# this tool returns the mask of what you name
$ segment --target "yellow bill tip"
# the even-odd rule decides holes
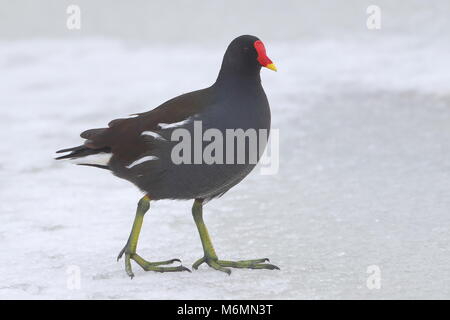
[[[274,66],[276,65],[272,63],[265,66],[265,67],[276,72],[277,70],[276,66]]]

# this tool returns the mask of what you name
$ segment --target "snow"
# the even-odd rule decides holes
[[[278,73],[262,70],[263,82],[272,107],[273,128],[280,129],[280,171],[274,175],[263,175],[257,170],[220,199],[214,200],[205,206],[205,219],[218,254],[222,259],[269,258],[281,271],[234,269],[231,277],[201,265],[199,271],[161,274],[144,272],[134,263],[135,278],[131,281],[124,271],[123,261],[116,262],[117,255],[125,244],[133,221],[136,204],[141,195],[135,187],[103,170],[54,161],[54,151],[80,144],[78,134],[86,129],[104,126],[112,119],[147,110],[176,95],[207,86],[216,78],[224,46],[135,45],[115,39],[87,37],[78,39],[41,39],[0,42],[0,155],[0,298],[59,299],[328,299],[450,298],[450,196],[450,102],[449,43],[433,38],[368,33],[364,36],[346,39],[304,39],[293,42],[266,42],[269,57],[277,64]],[[161,201],[154,203],[145,218],[137,253],[151,261],[180,258],[187,267],[202,256],[202,247],[190,212],[191,202]],[[381,289],[367,288],[368,267],[377,265],[381,273]],[[80,270],[81,276],[79,289],[70,285],[72,270]]]

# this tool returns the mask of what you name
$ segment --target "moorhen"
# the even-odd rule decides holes
[[[137,210],[131,233],[125,246],[119,254],[118,261],[125,253],[125,268],[128,275],[133,278],[131,259],[147,271],[166,272],[191,271],[182,265],[174,267],[164,265],[182,261],[178,259],[156,262],[148,262],[135,253],[144,215],[149,209],[151,200],[170,199],[194,199],[192,210],[193,217],[198,229],[204,252],[204,256],[192,265],[195,270],[204,262],[213,268],[231,274],[230,268],[279,269],[276,265],[266,263],[268,258],[248,260],[232,261],[219,260],[213,246],[202,216],[203,205],[208,201],[222,195],[248,175],[258,161],[267,141],[267,135],[249,135],[250,130],[269,133],[271,120],[269,104],[261,83],[260,74],[261,66],[276,71],[276,67],[266,55],[264,44],[256,36],[244,35],[236,38],[229,45],[225,53],[219,74],[215,83],[210,87],[178,96],[147,112],[135,114],[127,118],[113,120],[108,124],[108,128],[90,129],[80,134],[85,140],[83,145],[57,151],[57,153],[69,153],[55,159],[75,159],[81,164],[110,170],[116,176],[130,181],[146,194],[138,203]],[[240,132],[247,144],[229,147],[223,147],[223,140],[230,137],[229,132],[234,132],[233,141],[238,140]],[[200,143],[196,145],[199,130],[205,133]],[[193,144],[195,150],[180,147],[181,143],[188,147]],[[211,159],[207,159],[207,147]]]

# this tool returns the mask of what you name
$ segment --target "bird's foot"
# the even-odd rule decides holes
[[[171,264],[175,262],[182,262],[178,259],[172,259],[164,261],[152,262],[147,261],[141,257],[136,253],[127,253],[127,246],[118,254],[117,261],[125,254],[125,270],[128,275],[132,279],[134,276],[131,265],[131,260],[133,260],[146,271],[165,272],[173,272],[186,271],[191,272],[190,270],[182,265],[173,267],[160,266],[163,265]]]
[[[208,264],[212,268],[226,273],[229,275],[231,274],[231,270],[228,268],[239,268],[258,269],[279,270],[280,268],[272,264],[266,263],[264,262],[269,262],[269,259],[267,258],[248,260],[233,261],[221,260],[217,258],[213,258],[205,256],[198,260],[192,265],[193,269],[197,270],[200,265],[204,263]]]

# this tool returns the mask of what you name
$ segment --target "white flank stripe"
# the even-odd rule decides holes
[[[166,124],[168,123],[160,123],[158,124],[163,130],[166,129],[178,127],[183,125],[189,122],[190,118],[189,118],[182,121],[174,123]]]
[[[104,165],[106,166],[109,162],[113,154],[109,153],[97,153],[99,154],[90,155],[85,157],[69,160],[73,163],[78,164],[87,164]]]
[[[157,133],[152,131],[145,131],[141,133],[141,136],[150,136],[158,140],[163,140],[167,141],[167,140]]]
[[[130,169],[135,166],[143,163],[148,161],[160,159],[158,157],[154,156],[146,156],[137,160],[130,164],[131,165],[126,166],[126,168]]]

